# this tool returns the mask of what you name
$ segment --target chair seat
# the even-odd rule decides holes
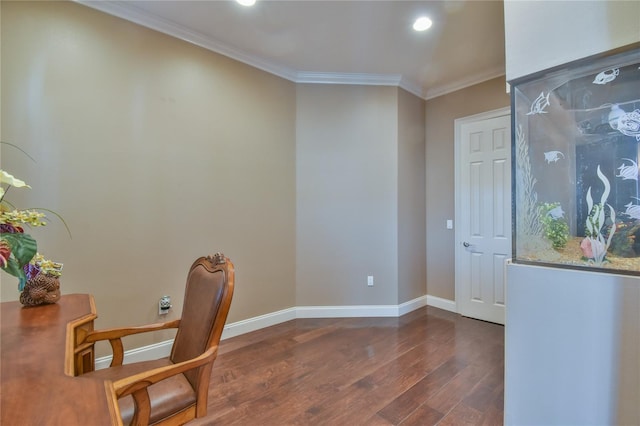
[[[196,404],[196,394],[189,382],[183,374],[178,374],[148,387],[151,408],[150,425],[179,412],[187,409]],[[172,365],[171,361],[167,358],[157,360],[138,362],[100,370],[84,374],[83,377],[89,377],[107,379],[114,381],[156,368]],[[130,424],[134,413],[134,402],[132,396],[126,396],[118,400],[121,416],[125,425]]]

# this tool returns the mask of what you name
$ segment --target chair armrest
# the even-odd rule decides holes
[[[124,350],[121,338],[131,335],[167,329],[176,328],[180,325],[180,319],[172,321],[141,326],[134,327],[116,328],[101,330],[96,330],[88,332],[84,335],[79,343],[93,343],[100,341],[109,340],[112,349],[113,357],[110,367],[122,365],[124,356]]]
[[[135,407],[134,416],[131,423],[133,425],[148,425],[150,414],[150,400],[147,388],[151,385],[166,379],[172,376],[183,373],[209,363],[213,362],[217,354],[218,347],[217,345],[210,348],[199,356],[190,360],[167,366],[157,368],[118,380],[112,382],[112,387],[116,399],[129,395],[133,396]]]
[[[96,330],[88,332],[82,342],[90,343],[103,340],[111,340],[111,339],[124,337],[130,335],[178,327],[180,323],[180,319],[172,321],[141,326],[120,328],[116,328],[101,330]]]

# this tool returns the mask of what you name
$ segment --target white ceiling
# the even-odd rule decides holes
[[[429,98],[504,74],[504,39],[503,2],[471,0],[462,1],[346,0],[258,0],[255,6],[246,8],[231,0],[193,1],[189,0],[101,1],[78,0],[83,4],[177,37],[296,82],[390,85],[397,85],[423,98]],[[427,15],[435,22],[430,30],[420,33],[412,29],[413,22],[419,15]]]

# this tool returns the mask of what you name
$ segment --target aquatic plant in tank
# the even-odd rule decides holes
[[[512,139],[513,173],[513,262],[533,264],[640,275],[640,189],[638,184],[640,131],[640,43],[601,55],[587,58],[516,80],[511,82],[513,133]]]
[[[608,180],[598,165],[597,174],[604,186],[604,189],[599,203],[594,204],[591,194],[591,187],[587,190],[586,198],[588,215],[585,224],[585,236],[580,245],[584,257],[596,266],[603,266],[609,248],[614,234],[617,227],[614,208],[607,202],[611,187]],[[609,226],[605,233],[602,229],[606,222],[606,214],[607,208],[609,213]]]
[[[539,219],[542,225],[543,233],[544,237],[550,241],[554,249],[561,249],[565,247],[569,237],[569,228],[564,216],[564,212],[559,203],[542,203],[539,207],[540,212]]]

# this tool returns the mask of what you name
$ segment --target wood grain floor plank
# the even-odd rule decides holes
[[[378,414],[393,423],[398,424],[431,397],[439,393],[461,371],[466,369],[466,365],[457,360],[452,358],[440,366],[438,369],[427,375],[420,381],[396,398],[389,404],[384,407]],[[439,410],[445,413],[450,410],[443,411]]]
[[[438,411],[431,408],[426,405],[422,405],[408,416],[400,423],[396,423],[396,425],[407,426],[428,426],[435,425],[445,416]]]
[[[432,307],[425,307],[398,318],[360,318],[298,319],[222,341],[212,373],[209,394],[208,415],[193,422],[193,426],[214,425],[263,425],[342,426],[437,425],[462,424],[492,425],[502,423],[504,328],[498,325],[470,319]]]
[[[394,424],[389,422],[386,420],[380,417],[377,414],[373,416],[366,420],[365,424],[368,426],[394,426]]]
[[[453,410],[444,417],[441,421],[436,424],[439,426],[474,426],[482,424],[483,417],[483,413],[476,410],[463,404],[458,404]],[[498,426],[497,424],[492,426]]]
[[[475,365],[470,365],[463,370],[453,379],[439,390],[439,392],[432,396],[427,398],[424,402],[430,407],[438,411],[446,414],[450,411],[465,398],[468,394],[474,390],[480,381],[486,374],[485,368]]]
[[[464,401],[465,404],[482,412],[490,408],[491,404],[493,404],[496,396],[502,393],[503,385],[503,379],[502,368],[498,369],[494,369],[482,378],[475,388],[465,396]]]

